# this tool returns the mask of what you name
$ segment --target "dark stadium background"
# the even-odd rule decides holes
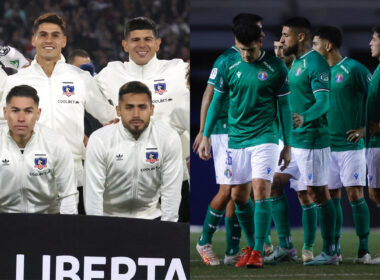
[[[223,51],[234,44],[231,28],[232,17],[237,14],[243,12],[255,13],[262,16],[265,35],[263,48],[268,51],[273,52],[273,40],[278,40],[281,33],[281,24],[287,18],[298,15],[308,17],[314,29],[324,25],[331,25],[339,27],[343,33],[343,44],[341,48],[342,54],[358,60],[366,66],[372,73],[379,62],[370,56],[369,42],[372,36],[371,30],[373,26],[380,24],[380,0],[333,0],[236,0],[230,1],[208,0],[191,0],[191,15],[190,20],[191,34],[191,133],[193,141],[199,129],[200,108],[201,100],[206,83],[214,61]],[[217,191],[212,160],[205,162],[192,152],[191,159],[191,225],[202,225],[207,206]],[[295,191],[287,189],[290,208],[291,225],[297,227],[301,226],[301,210]],[[342,200],[344,227],[353,227],[352,210],[344,192]],[[380,216],[374,202],[368,200],[368,193],[365,189],[367,201],[370,208],[371,218],[371,227],[380,227]]]
[[[81,48],[89,52],[98,73],[109,61],[120,60],[126,60],[127,56],[122,49],[121,42],[123,38],[123,27],[125,22],[132,18],[139,16],[146,16],[151,18],[157,23],[162,41],[161,48],[158,54],[158,58],[164,59],[181,58],[189,60],[189,34],[190,30],[189,23],[190,1],[170,0],[146,0],[142,1],[136,0],[9,0],[0,2],[0,45],[10,45],[18,49],[29,59],[33,59],[35,54],[31,41],[33,21],[40,15],[46,12],[55,12],[60,15],[66,20],[68,41],[63,53],[66,58],[73,49]]]

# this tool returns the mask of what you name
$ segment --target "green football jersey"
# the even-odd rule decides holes
[[[289,94],[289,89],[287,81],[287,70],[285,64],[278,58],[268,54],[262,50],[262,53],[258,60],[253,63],[246,63],[241,59],[240,52],[225,59],[223,65],[218,71],[216,77],[215,90],[230,97],[228,115],[228,122],[229,148],[239,149],[258,145],[266,143],[278,143],[277,106],[277,96]]]
[[[380,122],[380,64],[379,64],[374,72],[371,80],[369,86],[367,102],[367,117],[369,121],[371,121]],[[380,133],[376,134],[372,137],[368,139],[367,147],[370,148],[380,148]]]
[[[212,134],[227,134],[228,132],[228,114],[229,96],[225,95],[223,102],[222,109],[217,121],[212,131]],[[228,57],[235,54],[235,53],[240,52],[238,48],[234,46],[233,46],[228,49],[222,54],[220,55],[214,63],[213,68],[211,72],[207,83],[215,87],[216,77],[220,67],[224,60]]]
[[[330,71],[329,66],[324,58],[318,52],[311,50],[295,59],[290,70],[288,75],[289,79],[289,84],[291,92],[290,100],[293,113],[301,114],[308,110],[316,101],[314,94],[320,91],[329,91],[329,83]],[[329,138],[326,113],[317,119],[308,122],[304,122],[301,126],[295,129],[292,129],[292,145],[297,148],[312,149],[320,149],[329,147]]]
[[[330,107],[327,115],[330,138],[331,151],[339,151],[356,150],[364,148],[364,140],[362,139],[357,143],[351,142],[347,140],[348,134],[345,133],[349,130],[363,127],[363,117],[364,101],[368,91],[368,85],[371,78],[371,74],[367,68],[355,60],[345,57],[338,63],[330,68],[331,72],[330,91]]]

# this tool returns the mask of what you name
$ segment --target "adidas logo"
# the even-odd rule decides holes
[[[123,160],[123,155],[122,154],[118,154],[117,156],[116,154],[116,160],[120,160],[118,161]]]
[[[8,166],[9,164],[9,160],[5,159],[3,160],[2,161],[2,165],[4,166]]]

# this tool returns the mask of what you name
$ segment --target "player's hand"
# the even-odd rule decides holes
[[[211,145],[209,137],[203,136],[197,152],[199,156],[202,160],[209,160],[211,157],[210,151],[211,149]]]
[[[103,124],[103,126],[106,126],[111,124],[115,124],[119,122],[121,120],[119,118],[115,118],[115,119],[110,121],[107,123]]]
[[[348,134],[347,140],[351,142],[357,143],[360,139],[364,138],[365,134],[365,132],[364,128],[358,128],[360,129],[355,129],[349,130],[345,133]]]
[[[282,171],[284,171],[288,166],[291,160],[291,146],[284,146],[284,147],[280,153],[280,155],[278,163],[279,167],[283,161],[283,164],[280,169]]]
[[[301,126],[304,122],[304,119],[302,115],[295,113],[293,113],[293,128],[297,128]]]
[[[192,148],[194,153],[196,153],[199,146],[202,140],[203,134],[203,132],[199,131],[194,141]]]
[[[369,131],[370,137],[374,136],[375,134],[380,133],[380,129],[379,124],[380,126],[379,122],[371,121],[369,121]]]

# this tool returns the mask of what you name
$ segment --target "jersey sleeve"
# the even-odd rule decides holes
[[[330,86],[329,87],[330,74],[330,70],[329,66],[322,56],[318,55],[313,57],[315,59],[311,60],[311,59],[307,61],[308,65],[309,73],[309,77],[311,84],[311,88],[314,95],[318,92],[326,91],[329,92]]]
[[[275,94],[278,96],[284,96],[290,94],[290,90],[288,80],[288,71],[284,63],[282,62],[281,62],[278,73],[279,75],[277,86],[277,88],[275,88]]]
[[[210,76],[208,82],[209,84],[214,86],[214,90],[218,92],[224,93],[228,93],[228,86],[226,82],[226,77],[228,68],[227,63],[227,59],[218,59],[214,64],[214,66],[210,74]]]
[[[161,185],[161,221],[171,221],[176,222],[178,219],[178,212],[181,199],[181,190],[183,175],[182,153],[181,142],[179,137],[176,133],[172,133],[168,138],[169,138],[167,142],[165,142],[165,148],[163,156],[163,165],[161,171],[162,184]]]
[[[90,136],[86,150],[85,173],[84,201],[84,202],[87,215],[103,215],[103,194],[105,189],[106,173],[106,168],[105,149],[102,141],[95,135]]]
[[[360,64],[359,64],[354,68],[355,86],[357,87],[357,91],[358,91],[367,95],[368,91],[368,87],[371,79],[371,75],[369,70],[364,66]]]
[[[115,119],[116,115],[116,112],[113,106],[109,102],[106,97],[99,89],[94,79],[88,72],[85,72],[82,74],[86,84],[86,94],[85,109],[93,116],[97,119],[103,124],[111,120]]]

